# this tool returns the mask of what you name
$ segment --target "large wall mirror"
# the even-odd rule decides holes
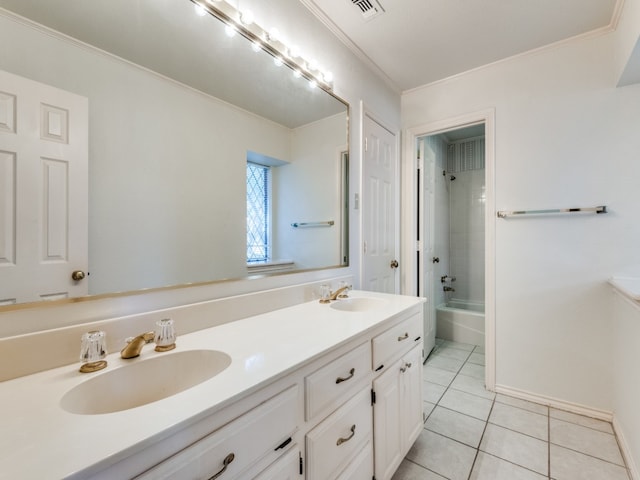
[[[296,271],[346,265],[348,248],[345,204],[348,166],[348,105],[334,95],[295,77],[287,66],[276,66],[271,55],[251,49],[251,43],[241,35],[227,36],[222,22],[210,15],[198,16],[190,0],[0,0],[0,71],[87,99],[88,122],[85,226],[65,234],[21,231],[20,204],[33,203],[45,223],[77,206],[67,192],[70,176],[57,173],[59,147],[38,159],[48,172],[27,200],[19,196],[21,155],[15,156],[6,142],[0,149],[0,183],[5,191],[0,194],[0,256],[1,308],[59,298],[100,295],[247,277],[257,272]],[[268,196],[266,262],[247,263],[248,161],[268,168],[270,177],[262,193]],[[15,266],[24,243],[34,243],[38,257],[49,243],[63,253],[43,263],[64,265],[64,286],[14,294],[7,290],[17,281],[40,286],[44,277],[33,268],[17,277],[1,276]],[[61,133],[77,118],[74,111],[41,102],[48,110],[44,115],[50,132]],[[0,117],[20,119],[21,95],[10,92],[12,87],[0,85]],[[65,256],[71,242],[86,235],[87,264],[69,262]],[[57,208],[47,211],[48,195],[59,203]],[[72,280],[72,271],[87,272],[84,279]],[[0,129],[0,142],[16,133]],[[69,129],[69,143],[75,138]],[[37,236],[32,242],[25,235]]]

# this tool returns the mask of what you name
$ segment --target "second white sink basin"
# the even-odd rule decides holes
[[[71,413],[88,415],[112,413],[129,409],[160,400],[183,391],[210,379],[227,368],[231,363],[231,357],[223,352],[212,350],[187,350],[187,351],[167,353],[145,360],[139,360],[113,370],[98,374],[68,391],[62,398],[60,404],[63,409]]]
[[[341,299],[331,303],[330,307],[341,311],[362,312],[380,308],[385,305],[386,301],[381,299],[368,297],[355,297],[353,298]]]

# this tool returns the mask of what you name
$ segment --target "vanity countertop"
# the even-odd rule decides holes
[[[114,413],[94,415],[80,415],[68,413],[60,407],[60,399],[71,388],[93,377],[130,363],[169,353],[156,353],[151,345],[146,346],[138,359],[122,360],[118,352],[108,355],[108,369],[92,374],[78,373],[79,364],[69,365],[0,383],[0,479],[35,478],[63,478],[79,472],[95,472],[145,448],[152,438],[177,431],[195,417],[204,417],[280,378],[329,351],[371,330],[389,318],[424,302],[421,298],[368,292],[352,291],[349,297],[373,297],[385,300],[379,308],[363,312],[341,311],[313,301],[236,321],[178,337],[177,347],[173,352],[200,349],[212,349],[226,352],[232,359],[231,365],[216,376],[196,386],[167,398],[135,408]]]

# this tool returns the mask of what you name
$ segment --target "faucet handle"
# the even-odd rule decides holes
[[[176,345],[176,334],[173,320],[169,318],[157,320],[156,324],[155,339],[156,344],[155,351],[162,352],[168,351],[174,349]]]

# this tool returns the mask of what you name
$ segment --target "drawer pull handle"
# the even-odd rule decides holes
[[[354,423],[350,429],[351,433],[348,437],[342,438],[342,437],[338,439],[336,443],[338,446],[350,440],[355,434],[356,425]]]
[[[411,368],[412,364],[411,362],[407,362],[409,363],[405,363],[405,365],[407,368]]]
[[[233,461],[235,457],[234,453],[229,453],[231,454],[227,455],[223,461],[223,468],[218,472],[209,478],[208,480],[213,480],[221,476],[226,470],[228,465]]]
[[[339,377],[337,378],[335,383],[337,384],[341,383],[350,379],[354,376],[355,370],[355,368],[351,368],[349,372],[351,374],[347,377]]]
[[[401,367],[400,369],[401,373],[405,373],[407,369],[406,365],[405,367]]]
[[[407,339],[409,337],[409,333],[405,333],[403,336],[399,336],[398,339],[398,341],[402,341]]]

